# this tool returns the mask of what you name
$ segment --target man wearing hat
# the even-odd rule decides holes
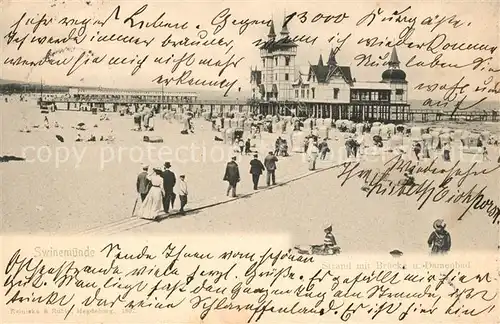
[[[168,213],[170,208],[170,204],[174,205],[173,204],[175,200],[175,196],[174,189],[176,183],[176,179],[175,175],[171,170],[170,172],[171,163],[166,161],[164,165],[165,169],[162,174],[163,181],[163,185],[165,194],[163,202],[164,208],[165,213]]]
[[[451,237],[448,231],[445,230],[446,225],[443,219],[437,219],[433,224],[434,232],[430,236],[428,240],[428,244],[431,249],[431,254],[444,254],[450,251],[451,245]]]
[[[250,174],[252,174],[253,188],[255,190],[259,189],[258,188],[259,179],[265,168],[261,161],[258,158],[258,154],[254,154],[253,158],[250,162]]]
[[[236,197],[236,186],[237,184],[240,180],[239,168],[237,163],[236,162],[236,157],[232,157],[231,161],[227,163],[225,173],[223,180],[228,181],[229,185],[227,191],[227,195],[228,197],[231,191],[232,193],[232,197]]]
[[[266,157],[264,161],[264,165],[267,171],[267,175],[266,180],[267,186],[270,186],[271,182],[271,180],[273,185],[277,184],[276,183],[275,174],[276,167],[276,163],[278,160],[273,151],[270,151]]]
[[[188,191],[187,184],[185,181],[185,176],[186,175],[182,174],[178,177],[180,178],[178,185],[178,191],[180,202],[180,208],[179,212],[184,215],[185,211],[184,208],[187,203],[188,197]]]
[[[138,174],[137,180],[136,187],[139,194],[141,198],[141,201],[144,201],[149,191],[151,186],[151,182],[148,178],[148,168],[150,168],[146,165],[143,165],[143,171]]]

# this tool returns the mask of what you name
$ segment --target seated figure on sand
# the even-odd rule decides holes
[[[325,234],[323,248],[325,254],[331,255],[340,253],[340,249],[337,245],[337,243],[333,234],[332,233],[332,225],[328,224],[330,225],[325,226],[324,230]]]
[[[113,142],[115,139],[114,132],[113,134],[113,129],[110,129],[110,132],[106,140],[106,141],[111,142]]]

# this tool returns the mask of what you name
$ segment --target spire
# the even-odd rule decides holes
[[[388,64],[390,68],[399,68],[400,62],[397,54],[396,47],[393,47],[390,59],[388,63]]]
[[[332,67],[337,65],[337,63],[334,50],[333,51],[333,47],[331,50],[327,64],[327,65]]]
[[[268,38],[275,38],[276,36],[274,25],[274,23],[275,22],[271,21],[271,24],[268,36]]]
[[[318,66],[323,66],[324,65],[322,56],[320,53],[319,61],[318,62]]]
[[[282,26],[282,29],[280,33],[283,37],[285,37],[289,35],[289,31],[286,22],[285,24],[286,18],[286,11],[285,14],[283,22],[284,22]]]

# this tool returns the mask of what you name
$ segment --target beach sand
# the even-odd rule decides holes
[[[67,162],[57,165],[54,156],[43,162],[14,161],[0,164],[2,187],[2,233],[72,234],[130,217],[136,197],[135,182],[142,162],[148,162],[148,156],[140,156],[140,152],[152,151],[153,160],[171,161],[176,174],[185,173],[190,189],[189,202],[195,202],[211,196],[224,198],[227,185],[222,179],[225,164],[233,153],[229,146],[213,141],[214,133],[207,122],[195,120],[195,135],[180,136],[181,124],[156,119],[154,134],[164,138],[164,144],[149,144],[142,142],[142,136],[153,134],[129,131],[133,126],[132,118],[109,114],[111,120],[100,122],[97,114],[59,111],[48,115],[52,125],[54,119],[64,126],[64,130],[43,130],[43,116],[34,103],[2,103],[2,155],[22,156],[23,148],[32,147],[35,152],[46,145],[45,153],[68,149],[83,155],[80,165],[74,155]],[[332,223],[337,240],[345,252],[388,251],[396,248],[406,252],[428,250],[426,241],[432,230],[432,222],[439,217],[445,219],[451,234],[454,249],[463,251],[494,250],[498,244],[498,225],[493,225],[484,211],[471,210],[460,222],[456,220],[467,206],[458,204],[427,203],[420,211],[415,197],[367,196],[361,189],[362,181],[357,178],[340,187],[339,169],[332,169],[248,198],[203,210],[193,215],[171,219],[130,230],[138,234],[187,233],[217,234],[242,232],[249,233],[288,233],[292,244],[310,244],[321,243],[324,235],[322,228],[326,221]],[[75,143],[76,131],[69,127],[79,122],[91,126],[98,124],[98,128],[93,129],[98,139],[112,128],[117,140],[113,143]],[[486,194],[500,205],[498,172],[486,176],[470,177],[461,187],[468,188],[475,184],[487,185]],[[299,174],[308,170],[302,154],[294,154],[289,158],[279,160],[278,167],[278,180],[285,174]],[[339,152],[331,161],[322,162],[326,167],[344,161],[342,139],[329,142],[333,152]],[[250,188],[251,182],[247,167],[250,157],[243,157],[240,163],[241,185]],[[164,158],[158,159],[158,149],[164,145],[174,150],[185,147],[178,158],[171,154],[163,154]],[[260,152],[262,159],[268,150],[266,145],[274,146],[275,134],[266,134]],[[384,161],[370,158],[370,162],[362,162],[361,167],[382,170]],[[29,133],[18,132],[24,125],[23,116],[32,124],[39,124],[40,128]],[[498,154],[490,148],[491,163],[482,163],[476,169],[496,167]],[[194,144],[200,147],[193,160],[188,149]],[[110,156],[113,151],[114,159],[101,166],[102,155]],[[57,141],[55,134],[62,135],[66,140],[64,144]],[[417,182],[425,176],[416,176]],[[129,150],[137,147],[132,155]],[[122,158],[118,158],[121,146]],[[32,152],[27,158],[35,158]],[[179,157],[190,161],[178,161]],[[463,169],[471,163],[464,163]]]

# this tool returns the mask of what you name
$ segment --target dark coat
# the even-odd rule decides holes
[[[428,243],[431,248],[431,252],[434,254],[441,253],[445,253],[449,251],[451,247],[451,238],[450,234],[446,231],[439,232],[437,231],[433,231],[428,239]]]
[[[257,159],[254,159],[250,161],[250,174],[257,175],[261,175],[265,168],[261,161]]]
[[[176,183],[176,179],[175,174],[171,171],[167,169],[167,170],[164,171],[162,175],[163,181],[163,186],[166,192],[167,191],[172,191]]]
[[[276,163],[278,160],[276,156],[271,154],[267,156],[264,161],[265,168],[269,171],[272,171],[276,170]]]
[[[147,194],[149,191],[151,184],[150,180],[147,177],[147,172],[144,171],[140,173],[137,178],[137,183],[136,188],[137,186],[137,192],[141,194]]]
[[[240,177],[238,164],[233,161],[231,161],[227,163],[225,174],[223,180],[228,182],[233,185],[240,181]]]

